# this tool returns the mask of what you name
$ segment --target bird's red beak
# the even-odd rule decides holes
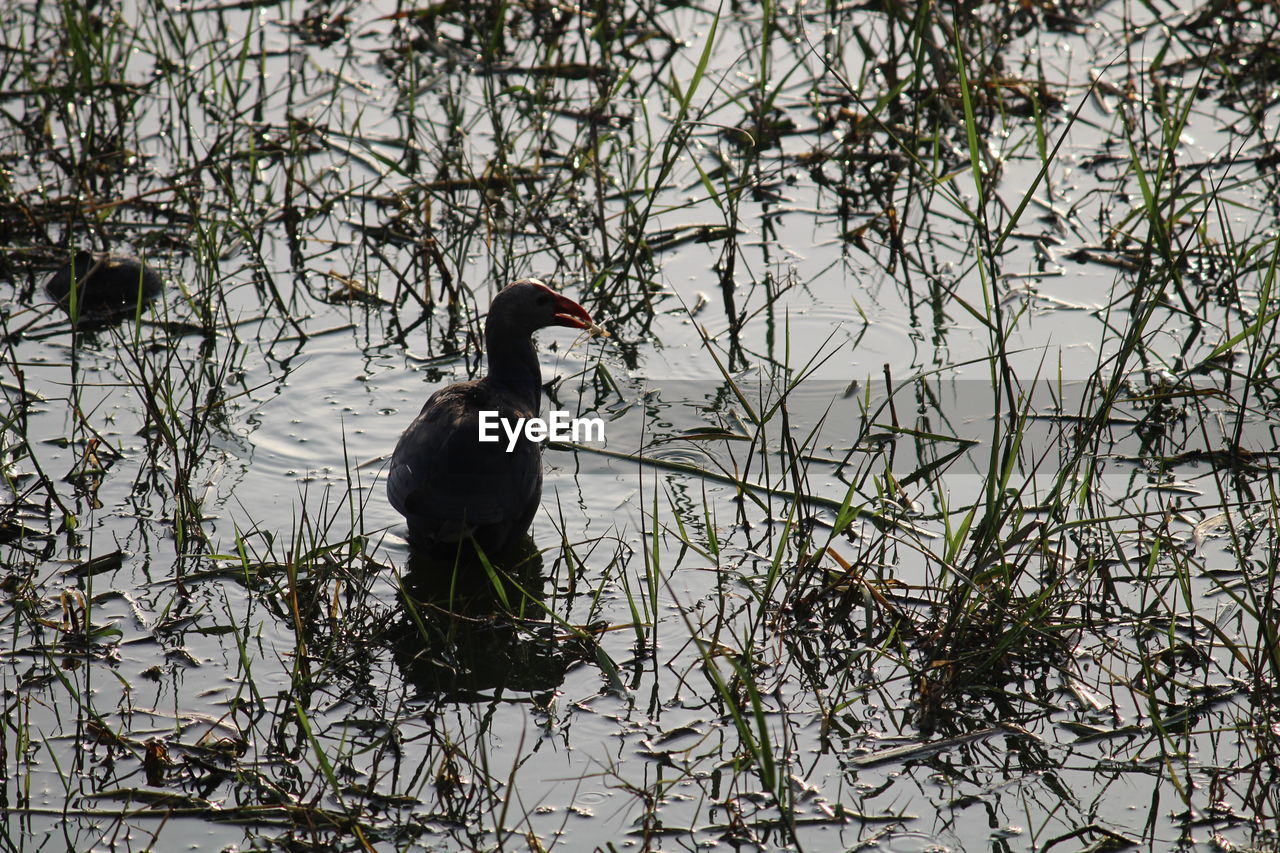
[[[590,315],[584,308],[572,300],[555,293],[555,301],[557,312],[553,315],[558,325],[581,329],[591,329],[596,328],[595,324]]]
[[[552,316],[553,324],[587,331],[593,335],[608,337],[609,333],[603,328],[595,323],[590,315],[583,307],[572,300],[557,293],[542,282],[535,280],[530,281],[542,289],[553,301],[556,311]]]

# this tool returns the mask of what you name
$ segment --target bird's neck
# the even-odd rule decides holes
[[[488,359],[488,379],[490,383],[513,391],[527,401],[536,412],[541,406],[541,381],[540,368],[530,335],[507,331],[502,327],[489,323],[486,327],[486,343]]]

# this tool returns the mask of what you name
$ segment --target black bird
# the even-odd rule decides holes
[[[555,325],[600,332],[585,309],[533,278],[512,282],[493,299],[484,329],[489,373],[480,379],[450,385],[434,393],[398,441],[390,465],[387,486],[389,501],[406,519],[411,543],[429,548],[472,539],[489,555],[519,541],[527,531],[540,503],[542,480],[541,445],[520,435],[510,450],[506,431],[498,426],[499,442],[480,442],[480,412],[494,412],[514,428],[516,421],[539,416],[542,387],[539,364],[530,336],[539,329]]]
[[[150,266],[132,257],[98,255],[82,250],[76,253],[72,263],[56,272],[45,284],[46,293],[65,310],[72,311],[74,299],[75,320],[84,319],[98,321],[118,319],[133,313],[140,304],[145,305],[157,297],[164,288],[163,278]]]

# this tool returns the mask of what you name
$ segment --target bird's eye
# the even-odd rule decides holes
[[[537,298],[536,303],[537,305],[542,306],[549,304],[551,300],[549,296],[545,295],[541,295]]]

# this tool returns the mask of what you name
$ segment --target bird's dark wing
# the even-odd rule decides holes
[[[434,393],[399,441],[391,461],[387,486],[390,503],[405,516],[413,534],[432,540],[455,541],[466,537],[478,528],[525,523],[532,514],[541,495],[541,447],[521,437],[510,452],[508,436],[499,426],[497,442],[479,441],[480,411],[496,411],[511,422],[537,413],[478,382],[450,386]]]

